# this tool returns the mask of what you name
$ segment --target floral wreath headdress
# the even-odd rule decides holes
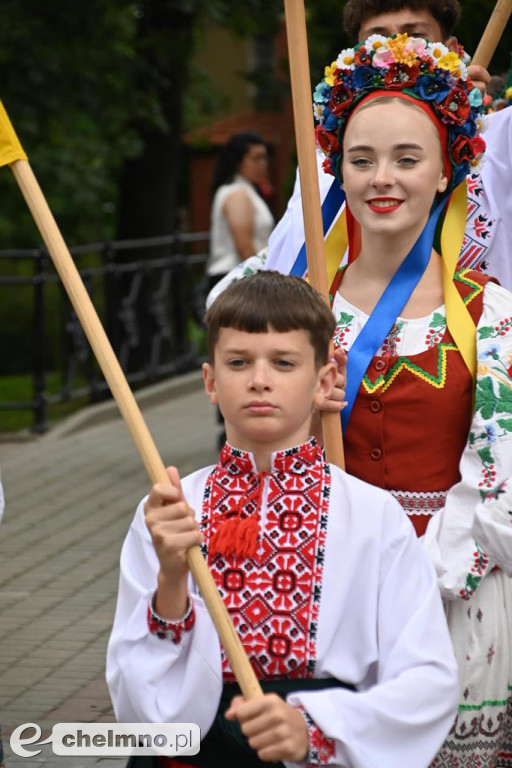
[[[326,156],[323,165],[324,170],[342,181],[342,144],[347,122],[360,104],[378,96],[393,96],[416,103],[431,118],[439,133],[448,185],[446,191],[436,199],[424,230],[390,282],[362,331],[351,348],[347,368],[346,407],[342,413],[342,422],[346,428],[362,377],[381,342],[410,296],[430,260],[437,223],[444,209],[444,220],[440,235],[447,326],[472,376],[476,377],[476,331],[475,324],[453,282],[453,278],[462,243],[467,212],[467,201],[464,180],[470,171],[475,169],[485,149],[485,142],[478,134],[484,128],[482,116],[482,95],[473,85],[467,71],[468,58],[461,47],[458,53],[450,52],[445,45],[401,34],[389,38],[376,34],[352,48],[343,50],[335,62],[325,68],[324,78],[314,92],[314,115],[319,124],[316,128],[316,142]],[[347,205],[346,216],[347,226],[350,232],[352,216]],[[349,246],[356,239],[354,233],[349,239]]]
[[[316,134],[317,145],[326,156],[323,166],[324,171],[335,176],[341,181],[342,142],[347,120],[363,99],[378,91],[386,91],[387,96],[402,95],[427,107],[435,122],[446,130],[446,155],[452,170],[446,195],[450,193],[479,162],[485,149],[485,141],[478,135],[484,128],[482,116],[482,94],[473,84],[467,73],[467,64],[471,61],[460,46],[459,53],[451,52],[443,43],[432,43],[425,39],[410,37],[406,34],[399,34],[388,38],[376,33],[353,48],[344,49],[330,66],[326,66],[324,79],[317,86],[314,95],[314,114],[317,121]]]

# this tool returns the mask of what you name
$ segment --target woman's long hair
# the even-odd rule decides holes
[[[227,184],[232,182],[243,159],[252,145],[261,145],[266,146],[265,142],[260,135],[255,132],[241,132],[232,136],[229,140],[222,148],[217,158],[213,179],[212,188],[212,197],[220,186]]]

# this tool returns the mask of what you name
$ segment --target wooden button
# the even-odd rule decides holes
[[[372,400],[370,404],[370,409],[373,413],[377,413],[382,409],[382,405],[380,401],[376,400]]]
[[[376,461],[382,458],[382,453],[381,449],[377,448],[376,448],[371,451],[371,458]]]
[[[385,369],[386,367],[386,362],[382,360],[377,360],[375,363],[375,368],[377,371],[381,371]]]

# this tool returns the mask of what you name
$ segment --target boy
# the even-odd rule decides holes
[[[180,481],[176,469],[170,469],[170,485],[156,484],[138,509],[123,548],[118,605],[107,658],[107,679],[119,721],[199,723],[203,739],[200,754],[186,759],[187,764],[212,767],[259,766],[271,761],[287,765],[377,766],[386,768],[427,766],[446,736],[457,710],[457,669],[433,571],[399,505],[388,495],[328,464],[311,433],[312,414],[328,399],[337,373],[327,353],[334,326],[330,309],[305,281],[267,271],[231,284],[207,312],[210,363],[204,366],[205,390],[224,415],[228,440],[216,466],[205,468]],[[186,550],[201,543],[210,568],[266,695],[248,702],[238,695],[214,628],[187,570]]]

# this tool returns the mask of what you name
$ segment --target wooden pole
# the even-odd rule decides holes
[[[285,11],[295,129],[300,177],[308,270],[311,285],[329,302],[323,229],[321,217],[321,208],[315,146],[314,125],[304,4],[302,0],[284,0]],[[338,413],[323,412],[322,417],[325,450],[328,460],[342,468],[345,467],[340,417]]]
[[[70,299],[144,464],[152,483],[169,483],[168,475],[137,404],[92,303],[33,172],[27,160],[16,160],[10,166],[63,283]],[[250,698],[262,695],[261,688],[200,550],[197,546],[190,549],[187,556],[188,564],[214,623],[233,671],[245,697]]]
[[[478,46],[472,59],[472,64],[482,66],[487,68],[490,62],[512,12],[512,0],[497,0],[496,4]]]

